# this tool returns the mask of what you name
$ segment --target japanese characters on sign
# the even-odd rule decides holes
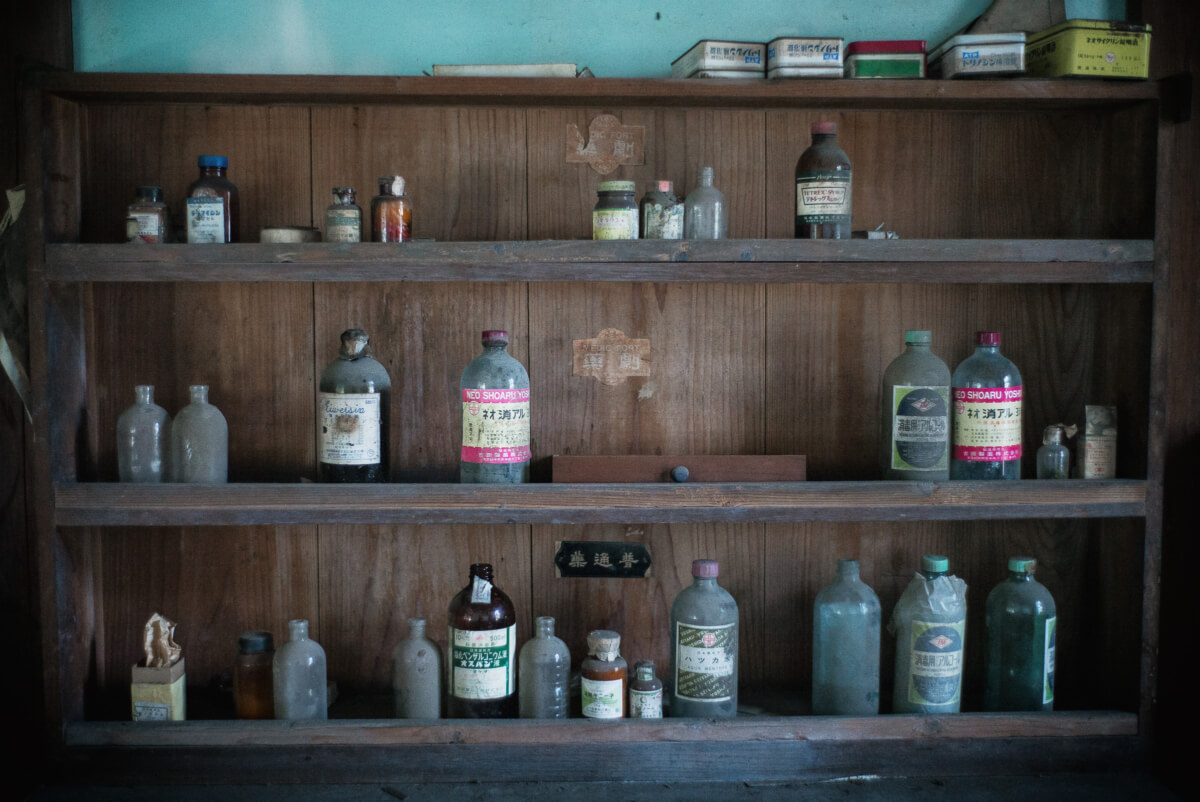
[[[646,545],[641,543],[594,541],[561,541],[557,546],[555,557],[556,574],[560,577],[595,578],[642,578],[650,575],[651,555]]]

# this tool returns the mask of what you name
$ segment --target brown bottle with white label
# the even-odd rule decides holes
[[[812,144],[800,155],[795,172],[796,189],[795,206],[796,212],[795,237],[803,239],[851,239],[852,196],[850,159],[837,142],[837,123],[822,121],[812,124]]]
[[[516,615],[512,602],[506,594],[494,585],[492,564],[471,564],[468,584],[453,598],[448,611],[448,675],[447,690],[449,718],[515,718],[518,714],[518,697],[516,691]]]

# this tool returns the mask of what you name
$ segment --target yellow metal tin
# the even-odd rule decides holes
[[[1074,76],[1144,79],[1148,77],[1151,26],[1099,20],[1073,19],[1049,28],[1031,37],[1025,46],[1027,75],[1047,77]]]

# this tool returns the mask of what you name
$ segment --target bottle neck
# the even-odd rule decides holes
[[[293,620],[289,622],[289,630],[290,640],[295,641],[304,640],[308,640],[308,627],[309,625],[307,620]]]
[[[640,665],[636,667],[636,677],[638,681],[649,682],[653,680],[654,676],[654,667],[651,665]]]
[[[947,572],[943,571],[927,571],[923,570],[919,572],[927,581],[931,581],[937,578],[946,576]]]
[[[426,629],[426,621],[423,619],[409,619],[410,638],[416,639],[425,637]]]
[[[154,386],[148,385],[139,385],[135,387],[136,400],[139,404],[146,405],[153,404],[154,394]]]
[[[1030,582],[1033,578],[1031,573],[1024,571],[1016,572],[1018,571],[1009,571],[1009,577],[1010,581],[1023,582]]]
[[[716,587],[717,583],[716,578],[710,577],[693,577],[693,587],[702,588],[708,590]]]
[[[860,568],[857,560],[839,559],[837,569],[839,579],[857,580],[860,576]]]
[[[995,345],[977,344],[975,350],[976,354],[986,353],[991,354],[998,354],[1000,349],[999,345]]]
[[[541,638],[549,638],[554,637],[555,625],[555,618],[543,616],[536,619],[536,637]]]
[[[209,390],[208,386],[200,385],[194,385],[189,388],[191,402],[201,404],[208,402],[208,398]]]
[[[812,136],[812,143],[814,146],[823,144],[827,142],[832,142],[836,143],[836,134],[826,134],[814,133]]]
[[[473,564],[470,569],[469,580],[472,580],[477,577],[489,582],[493,582],[493,567],[489,564]]]
[[[224,177],[228,168],[215,166],[204,166],[200,168],[200,175],[203,177]]]
[[[908,351],[921,351],[928,352],[930,349],[930,343],[908,342],[906,344]]]

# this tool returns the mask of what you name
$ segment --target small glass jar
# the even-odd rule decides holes
[[[362,210],[356,203],[356,190],[352,187],[334,187],[332,191],[333,203],[327,207],[325,241],[330,242],[362,242]]]
[[[1063,443],[1063,431],[1062,426],[1055,424],[1045,428],[1043,436],[1043,444],[1038,450],[1036,456],[1036,479],[1069,479],[1069,462],[1070,454],[1069,450]]]
[[[137,220],[137,237],[142,241],[148,243],[160,243],[169,241],[169,220],[167,206],[163,200],[163,191],[161,187],[153,186],[138,186],[135,198],[128,206],[127,217]],[[127,240],[133,239],[127,235]]]
[[[582,715],[589,718],[624,718],[626,713],[625,709],[628,677],[627,662],[619,655],[620,635],[612,630],[593,630],[587,638],[589,656],[581,663]]]
[[[655,666],[652,660],[639,660],[635,666],[635,677],[629,686],[629,718],[662,718],[663,682],[655,676]]]
[[[640,225],[642,239],[681,239],[683,235],[684,207],[673,192],[673,182],[665,180],[654,181],[640,202]]]
[[[405,194],[405,180],[401,175],[379,177],[379,194],[372,199],[371,207],[373,224],[372,229],[372,239],[376,242],[403,242],[410,241],[412,237],[411,231],[413,208],[411,202]]]
[[[235,714],[238,719],[274,719],[273,676],[274,643],[272,633],[264,631],[247,631],[238,638],[238,653],[233,672],[233,691]]]
[[[239,199],[237,187],[226,177],[228,157],[217,155],[201,155],[197,161],[200,172],[199,178],[190,185],[186,202],[186,227],[188,243],[226,243],[239,241]]]
[[[593,240],[637,239],[639,234],[638,219],[638,206],[634,198],[636,186],[634,181],[617,180],[601,182],[598,186],[598,200],[593,210]]]

